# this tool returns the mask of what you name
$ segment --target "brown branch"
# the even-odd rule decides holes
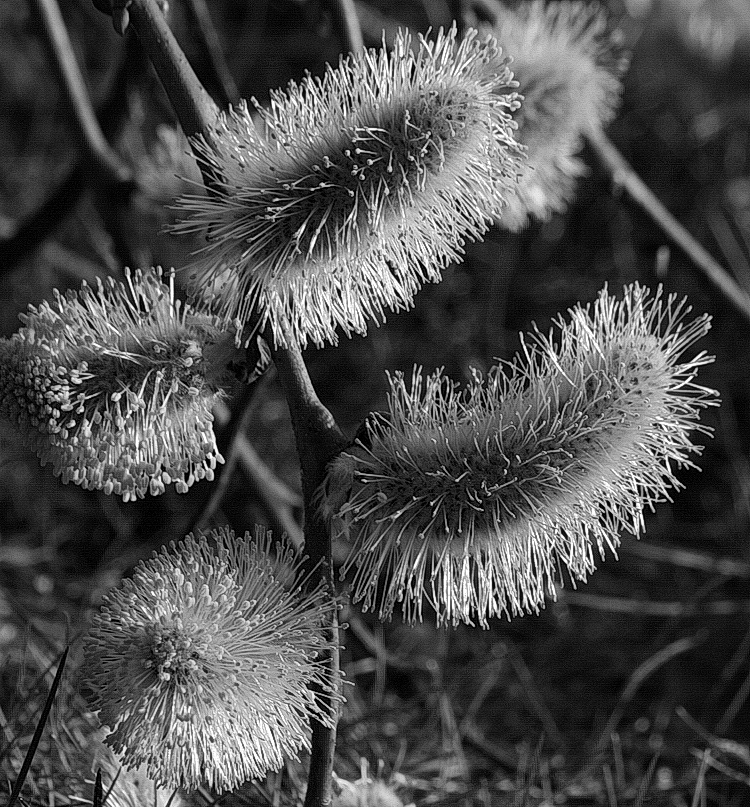
[[[600,129],[588,134],[588,142],[602,165],[611,176],[613,184],[625,190],[631,198],[690,259],[707,278],[746,318],[750,321],[750,297],[731,276],[679,222],[658,199],[626,161],[605,134]]]

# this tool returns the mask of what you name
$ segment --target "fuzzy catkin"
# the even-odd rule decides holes
[[[259,134],[245,105],[220,118],[212,137],[195,142],[200,158],[218,179],[210,196],[184,196],[176,205],[186,217],[173,228],[178,232],[207,232],[208,243],[196,254],[192,284],[194,294],[210,299],[217,310],[238,322],[238,333],[256,318],[259,327],[270,326],[277,345],[336,342],[338,327],[347,335],[365,332],[369,323],[383,321],[386,310],[405,310],[423,283],[439,281],[443,267],[462,256],[465,241],[479,239],[502,209],[520,171],[521,153],[514,139],[510,113],[517,105],[511,75],[492,38],[481,41],[474,30],[458,43],[455,28],[430,42],[400,32],[390,53],[370,51],[350,56],[319,78],[309,77],[273,95],[270,108],[257,108],[263,132]]]
[[[309,688],[313,684],[339,704],[317,655],[331,646],[324,627],[334,605],[321,586],[306,589],[307,579],[300,573],[304,560],[285,539],[274,545],[269,532],[257,527],[254,540],[225,529],[170,545],[137,566],[132,577],[107,595],[94,621],[86,646],[88,682],[101,721],[112,729],[105,741],[129,767],[145,766],[148,775],[160,784],[192,790],[205,783],[221,792],[280,768],[285,758],[309,748],[309,721],[312,716],[329,726],[335,718]]]
[[[218,319],[175,299],[173,277],[165,278],[159,268],[128,275],[127,283],[100,282],[96,290],[85,284],[79,292],[56,293],[52,305],[46,301],[21,316],[24,326],[12,338],[0,340],[0,416],[17,425],[24,440],[62,481],[122,496],[124,501],[162,493],[171,483],[182,493],[198,479],[212,479],[217,463],[223,462],[214,438],[211,407],[221,394],[224,370],[235,349]]]
[[[487,28],[497,39],[505,54],[511,57],[511,66],[523,101],[513,117],[518,125],[516,137],[527,149],[527,158],[514,195],[497,223],[500,227],[514,231],[520,230],[533,218],[547,220],[552,213],[565,211],[573,196],[578,178],[587,170],[578,155],[586,133],[605,125],[614,117],[622,91],[621,79],[627,65],[618,32],[609,25],[604,7],[598,4],[569,0],[547,4],[540,0],[531,0],[512,9],[504,9],[493,26]]]
[[[435,610],[438,623],[488,625],[489,617],[538,611],[565,568],[573,580],[584,580],[595,567],[595,555],[617,547],[621,529],[637,535],[643,530],[643,512],[682,486],[674,470],[691,464],[690,455],[701,452],[690,434],[711,432],[699,422],[700,410],[717,403],[716,393],[695,383],[696,370],[713,359],[702,353],[683,362],[682,354],[709,330],[707,315],[687,322],[688,306],[657,291],[653,298],[638,284],[626,288],[619,302],[605,289],[592,307],[576,306],[548,338],[536,332],[525,343],[523,356],[472,381],[463,392],[437,372],[425,379],[416,371],[410,389],[400,374],[392,378],[388,413],[367,423],[367,438],[333,460],[320,500],[336,534],[348,540],[351,551],[342,571],[350,581],[353,599],[387,619],[400,602],[406,621],[421,619],[424,600]]]

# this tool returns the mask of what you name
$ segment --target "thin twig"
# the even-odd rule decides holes
[[[750,673],[748,673],[716,726],[716,733],[720,735],[725,734],[737,716],[740,710],[744,705],[750,695]]]
[[[750,578],[750,563],[745,561],[686,550],[676,546],[651,544],[643,541],[629,541],[622,544],[621,551],[651,560],[667,563],[678,567],[694,569],[711,574],[717,574],[724,577],[736,577],[744,579]]]
[[[618,701],[607,722],[594,749],[594,755],[600,754],[609,745],[611,736],[616,730],[624,714],[626,708],[646,680],[667,663],[677,656],[688,652],[705,640],[706,636],[705,631],[701,631],[694,636],[681,638],[664,647],[641,663],[632,673],[620,694]]]
[[[750,776],[743,774],[713,758],[706,750],[702,751],[695,749],[691,749],[691,753],[697,758],[701,760],[701,765],[703,770],[703,761],[706,760],[707,766],[734,780],[743,783],[750,788]]]
[[[545,733],[555,748],[559,750],[565,747],[566,743],[549,709],[544,702],[529,669],[517,648],[511,643],[504,643],[503,646],[507,654],[508,659],[524,689],[527,698],[534,711],[542,724]]]
[[[192,527],[191,531],[205,529],[223,498],[235,467],[238,461],[249,478],[250,484],[264,507],[277,524],[289,537],[296,546],[301,547],[304,541],[303,533],[294,516],[293,509],[302,508],[303,503],[301,497],[287,486],[263,461],[246,436],[247,421],[252,408],[247,407],[241,415],[239,424],[232,439],[226,460],[210,498]],[[224,403],[220,402],[214,406],[215,420],[219,426],[224,426],[230,422],[230,412]]]
[[[388,650],[383,642],[377,637],[373,633],[358,614],[353,610],[349,610],[343,617],[352,633],[373,656],[384,661],[386,665],[396,670],[407,672],[426,669],[424,664],[412,662],[395,655]]]
[[[206,0],[187,0],[186,7],[194,22],[193,30],[204,53],[204,57],[210,71],[212,81],[219,96],[219,102],[222,107],[237,105],[240,99],[239,92],[226,60],[217,31],[210,14]]]
[[[704,216],[715,240],[736,277],[741,280],[743,286],[746,291],[750,290],[750,264],[723,211],[715,205],[705,205],[704,210]]]
[[[300,351],[297,347],[273,350],[273,357],[290,412],[301,466],[305,524],[305,547],[312,573],[327,584],[333,593],[335,585],[333,572],[331,534],[316,504],[316,494],[325,477],[327,463],[347,445],[347,441],[331,414],[317,397]],[[331,802],[331,787],[336,738],[336,730],[313,718],[310,765],[304,807],[323,807]],[[330,685],[334,688],[339,687],[338,612],[334,609],[330,634],[333,650],[325,654],[323,661],[327,665]],[[331,709],[335,706],[324,693],[319,693],[329,702],[325,705]]]
[[[588,141],[600,162],[610,175],[614,185],[625,190],[634,202],[681,248],[694,264],[707,278],[746,318],[750,321],[750,297],[731,276],[685,228],[676,219],[645,184],[603,132],[596,130],[588,134]]]
[[[53,55],[55,64],[74,113],[77,124],[88,152],[102,177],[130,193],[136,187],[132,171],[129,167],[109,145],[102,131],[96,116],[61,13],[56,0],[35,0],[36,7],[41,17],[47,40]]]
[[[580,592],[561,592],[561,598],[568,604],[607,612],[639,615],[643,616],[676,618],[687,615],[694,617],[707,615],[714,616],[723,616],[750,613],[750,600],[716,600],[705,602],[699,607],[679,601],[648,601],[615,597],[608,597]]]
[[[331,12],[334,27],[338,34],[343,46],[344,51],[350,53],[358,53],[364,50],[363,36],[355,5],[354,0],[326,0],[326,4]]]
[[[707,696],[703,700],[703,708],[705,713],[712,708],[719,698],[723,696],[730,683],[734,678],[740,668],[745,662],[750,654],[750,629],[748,629],[736,647],[729,660],[724,666],[718,679],[713,685]]]
[[[30,253],[52,233],[54,229],[76,206],[80,197],[89,184],[92,173],[86,160],[82,155],[57,186],[35,211],[25,217],[7,238],[0,240],[0,275],[10,272],[21,259]],[[123,58],[123,53],[118,53],[120,63],[116,66],[114,78],[106,99],[97,109],[96,113],[99,124],[106,137],[111,136],[118,129],[127,110],[125,89],[129,83],[133,64],[139,64],[137,59]],[[134,50],[132,42],[127,42],[125,52]]]
[[[201,532],[207,527],[223,500],[226,493],[239,457],[239,444],[247,428],[251,407],[245,406],[237,419],[231,439],[225,462],[212,489],[210,497],[190,527],[189,532]],[[229,410],[222,402],[218,402],[213,409],[215,422],[220,426],[226,426],[230,423],[231,417]]]
[[[29,771],[55,698],[63,673],[69,650],[66,646],[59,660],[57,670],[42,710],[34,733],[15,783],[10,795],[7,807],[12,807],[18,798]]]
[[[480,751],[490,759],[495,761],[509,770],[513,771],[517,770],[519,761],[517,752],[510,744],[502,745],[488,740],[474,723],[461,724],[461,733],[463,742],[472,746]]]

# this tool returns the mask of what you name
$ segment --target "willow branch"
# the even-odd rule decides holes
[[[332,595],[334,588],[330,532],[315,505],[315,494],[324,480],[328,462],[346,446],[347,442],[330,413],[317,398],[299,348],[274,350],[273,357],[290,411],[301,465],[305,518],[305,547],[314,576],[327,584]],[[199,81],[176,40],[155,0],[134,0],[128,8],[129,17],[144,48],[150,57],[173,105],[181,126],[188,137],[199,134],[210,138],[218,109]],[[336,730],[313,718],[310,772],[305,800],[305,807],[323,807],[330,804],[332,772]],[[331,689],[339,686],[338,615],[334,607],[329,628],[332,649],[323,660],[328,669]],[[338,704],[324,693],[318,693],[331,712]],[[204,170],[204,180],[210,189],[214,178]]]
[[[750,296],[736,282],[731,276],[685,228],[676,219],[645,184],[602,131],[599,130],[588,135],[588,141],[601,164],[610,175],[614,184],[625,191],[677,246],[681,248],[694,264],[707,278],[746,318],[750,321]]]
[[[218,108],[200,82],[174,36],[163,13],[155,0],[133,0],[129,12],[132,24],[144,48],[148,54],[171,101],[183,131],[189,137],[199,134],[209,137],[218,112]]]
[[[186,7],[194,24],[194,34],[203,52],[207,67],[210,72],[210,80],[219,96],[219,101],[222,107],[237,105],[240,99],[239,92],[224,55],[216,28],[213,23],[206,0],[187,0]]]
[[[299,348],[293,348],[274,350],[273,357],[290,411],[301,465],[305,523],[304,528],[305,548],[313,574],[328,585],[330,591],[334,592],[331,533],[316,507],[316,494],[325,477],[327,463],[346,446],[347,442],[331,414],[317,397]],[[331,788],[336,739],[336,730],[313,718],[310,766],[304,807],[324,807],[331,803]],[[339,687],[340,676],[338,644],[338,614],[334,608],[332,621],[329,627],[332,650],[325,657],[331,688]],[[327,709],[337,708],[323,692],[319,694],[328,701],[325,705]]]

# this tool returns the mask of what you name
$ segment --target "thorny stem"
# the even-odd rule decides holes
[[[611,176],[613,184],[625,190],[628,194],[674,242],[681,248],[694,264],[707,278],[746,318],[750,321],[750,297],[736,282],[731,276],[679,222],[659,200],[626,161],[611,141],[601,130],[589,134],[588,141],[600,162]]]

